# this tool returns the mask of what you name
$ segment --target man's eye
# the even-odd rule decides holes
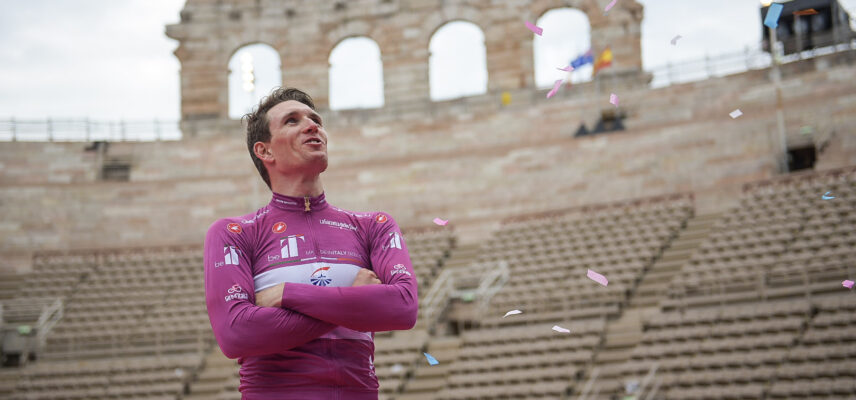
[[[298,121],[294,118],[288,118],[286,121],[287,124],[294,123]]]

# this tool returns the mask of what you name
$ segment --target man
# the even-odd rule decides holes
[[[239,359],[242,399],[378,399],[378,384],[373,365],[373,332],[412,329],[417,319],[417,284],[407,249],[399,228],[391,216],[383,212],[357,213],[336,208],[326,202],[320,175],[328,167],[327,133],[310,97],[297,88],[279,88],[263,99],[255,111],[247,115],[247,145],[256,167],[273,193],[270,203],[250,215],[217,220],[209,229],[205,239],[204,260],[206,303],[215,338],[226,357]]]

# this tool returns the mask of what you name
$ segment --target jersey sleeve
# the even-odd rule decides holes
[[[247,232],[235,233],[226,229],[241,230],[240,225],[220,219],[209,228],[204,245],[204,282],[207,309],[215,337],[223,353],[230,358],[246,357],[278,353],[300,346],[332,330],[335,326],[292,310],[260,307],[255,306],[254,284],[249,255],[251,248],[246,245]]]
[[[397,224],[388,214],[378,213],[367,229],[367,249],[373,270],[383,284],[354,287],[323,287],[298,283],[284,283],[282,307],[296,311],[328,322],[355,330],[369,332],[412,329],[417,319],[418,303],[417,282],[408,251]]]

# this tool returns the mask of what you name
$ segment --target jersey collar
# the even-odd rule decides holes
[[[287,211],[305,211],[305,198],[303,197],[286,196],[279,193],[273,192],[273,196],[269,204],[276,208]],[[310,211],[317,211],[326,208],[328,204],[325,199],[325,193],[322,192],[319,196],[313,197],[309,197],[309,205]]]

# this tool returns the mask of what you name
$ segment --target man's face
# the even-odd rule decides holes
[[[323,128],[321,116],[308,106],[298,101],[290,100],[280,103],[269,110],[267,114],[271,139],[268,148],[275,164],[269,168],[271,173],[278,171],[282,173],[292,173],[296,171],[302,171],[308,173],[320,173],[326,170],[328,162],[327,149],[327,134]]]

